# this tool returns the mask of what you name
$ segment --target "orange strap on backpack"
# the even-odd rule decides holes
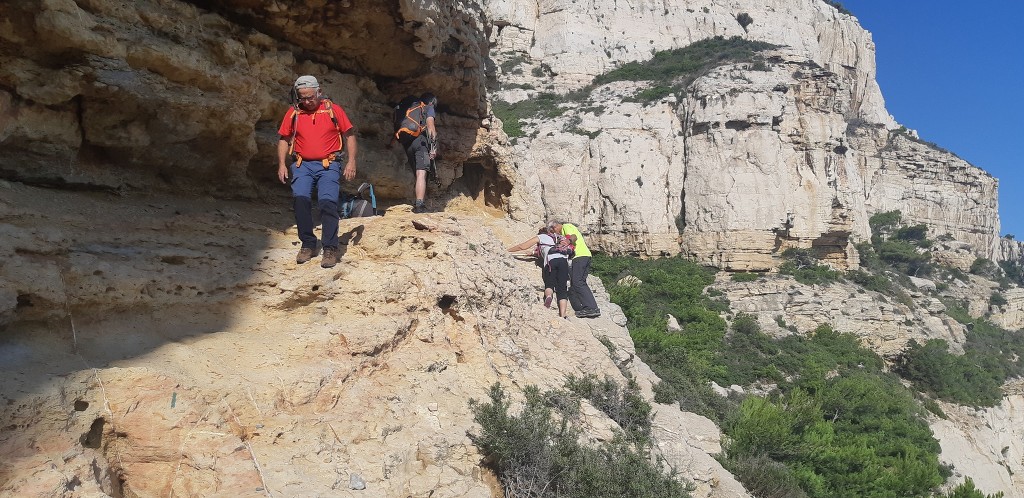
[[[323,101],[330,118],[338,131],[339,143],[340,150],[331,153],[321,161],[325,170],[329,168],[329,164],[336,160],[341,151],[344,147],[343,135],[340,128],[340,125],[334,113],[332,103],[329,99],[324,98]],[[298,108],[293,105],[291,109],[292,115],[292,132],[289,143],[288,155],[295,155],[296,159],[295,167],[300,167],[302,160],[301,154],[294,153],[294,145],[297,132]]]
[[[405,115],[405,120],[403,120],[403,126],[398,129],[395,134],[395,138],[398,139],[401,132],[405,132],[412,137],[417,137],[424,131],[424,123],[422,123],[418,120],[412,118],[410,114],[414,111],[425,108],[426,104],[421,101],[417,103],[417,105],[413,106],[406,110]],[[406,120],[415,123],[417,123],[418,127],[415,131],[404,125]]]

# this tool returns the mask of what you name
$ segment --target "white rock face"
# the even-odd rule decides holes
[[[999,261],[1020,261],[1024,262],[1024,242],[1006,238],[1001,238],[999,241],[999,253],[998,257]]]
[[[1007,330],[1019,330],[1024,329],[1024,288],[1015,287],[999,293],[1005,299],[1006,304],[996,306],[992,306],[992,319],[993,323]]]
[[[1003,492],[1006,498],[1024,498],[1024,399],[1020,383],[1016,382],[1006,388],[1007,395],[998,406],[976,410],[968,407],[939,403],[948,419],[932,418],[930,426],[942,449],[941,460],[954,465],[956,481],[961,481],[965,475],[971,477],[979,489],[988,494]]]
[[[994,178],[956,157],[906,136],[887,113],[874,77],[874,44],[856,20],[819,1],[744,3],[700,1],[629,5],[600,0],[588,3],[554,2],[527,7],[525,2],[487,2],[487,10],[500,28],[492,31],[493,52],[501,70],[496,98],[514,101],[531,98],[535,92],[577,89],[623,62],[648,59],[654,51],[677,48],[711,36],[735,36],[778,44],[763,71],[745,63],[722,66],[697,79],[684,93],[645,105],[623,101],[645,86],[642,82],[621,82],[604,86],[582,101],[568,104],[562,118],[528,123],[513,149],[514,160],[541,212],[537,216],[569,219],[586,228],[600,249],[655,255],[684,253],[723,268],[764,270],[777,265],[776,253],[788,247],[808,247],[841,268],[859,264],[852,242],[869,237],[868,218],[876,212],[900,209],[907,223],[927,223],[932,235],[948,234],[971,245],[976,255],[994,258],[998,225]],[[744,29],[735,19],[741,11],[754,21]]]
[[[879,294],[848,283],[836,283],[826,286],[809,286],[801,284],[787,276],[771,275],[753,282],[735,282],[720,276],[712,286],[725,293],[732,310],[754,315],[764,332],[778,337],[796,333],[807,334],[822,324],[830,324],[837,332],[850,333],[859,336],[863,345],[883,356],[892,357],[903,351],[908,341],[912,339],[922,342],[932,339],[945,339],[953,352],[962,352],[966,331],[964,326],[944,314],[945,306],[936,299],[922,295],[910,296],[915,306],[911,308],[893,299],[884,299]]]

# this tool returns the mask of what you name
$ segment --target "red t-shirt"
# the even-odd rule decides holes
[[[303,160],[317,160],[326,158],[330,153],[343,149],[339,137],[339,132],[343,134],[353,128],[343,109],[336,103],[331,102],[331,108],[338,123],[338,127],[335,126],[326,107],[328,101],[324,100],[315,111],[311,112],[299,109],[296,124],[297,131],[295,135],[294,152],[302,156]],[[292,135],[292,113],[296,110],[292,108],[285,114],[278,132],[283,139],[288,140]]]

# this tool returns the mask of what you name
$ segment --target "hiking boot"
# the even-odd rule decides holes
[[[325,247],[324,250],[322,259],[321,263],[321,267],[326,268],[332,268],[338,263],[339,259],[338,249],[331,247]]]
[[[316,248],[302,247],[296,256],[296,263],[301,264],[307,262],[311,259],[316,256],[318,252]]]
[[[595,318],[599,317],[601,313],[599,309],[593,308],[595,309],[586,309],[575,312],[576,317],[581,318]]]
[[[412,208],[412,212],[415,214],[421,214],[426,212],[426,207],[423,205],[416,205]]]

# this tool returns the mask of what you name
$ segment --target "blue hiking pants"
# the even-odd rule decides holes
[[[322,228],[322,245],[326,248],[337,248],[339,244],[338,239],[338,229],[339,219],[338,208],[341,172],[341,162],[330,162],[328,168],[324,168],[322,161],[303,161],[297,166],[291,165],[292,178],[291,185],[293,194],[295,219],[302,247],[316,249],[317,239],[313,232],[312,201],[313,188],[316,187]]]

